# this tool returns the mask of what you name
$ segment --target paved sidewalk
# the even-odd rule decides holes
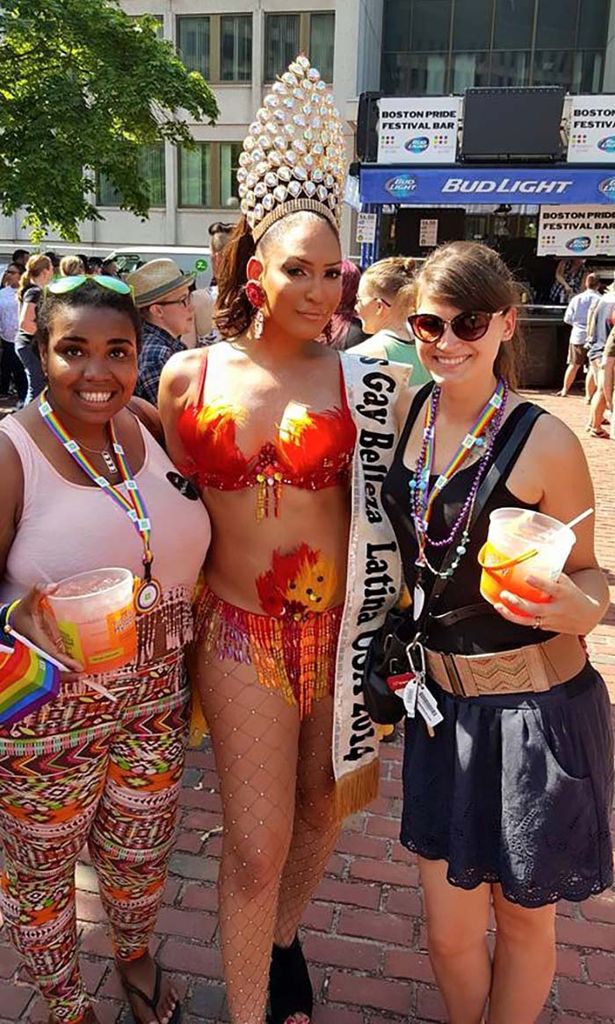
[[[382,1022],[436,1022],[446,1020],[426,953],[421,899],[415,862],[399,845],[401,746],[382,746],[382,782],[380,799],[347,823],[322,883],[305,919],[305,949],[312,965],[318,1006],[314,1024],[378,1024]],[[178,842],[157,934],[157,951],[163,965],[174,972],[185,998],[185,1021],[197,1024],[225,1019],[220,963],[216,939],[216,878],[220,848],[220,806],[212,756],[207,746],[190,754],[185,779]],[[615,891],[581,905],[560,905],[558,919],[558,975],[540,1024],[615,1024]],[[102,1024],[130,1021],[110,959],[110,949],[92,870],[86,864],[79,866],[79,914],[84,970],[90,992],[97,997]],[[580,398],[543,397],[544,406],[566,419],[584,441],[598,495],[598,557],[615,589],[615,442],[588,438],[583,431],[586,409]],[[42,1022],[48,1018],[0,932],[0,1024],[17,1021]],[[613,607],[606,621],[591,638],[592,659],[609,683],[615,704],[615,611]]]

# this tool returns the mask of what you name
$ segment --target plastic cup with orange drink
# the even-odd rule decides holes
[[[501,591],[507,591],[530,602],[545,603],[550,600],[549,595],[528,582],[528,577],[536,576],[555,581],[561,573],[576,539],[574,532],[569,526],[549,516],[532,510],[513,508],[501,508],[491,513],[487,540],[480,552],[478,560],[482,568],[480,587],[481,595],[491,604],[499,604]]]
[[[115,671],[136,659],[137,647],[136,617],[133,594],[134,576],[128,569],[114,567],[94,570],[76,575],[60,581],[53,593],[48,595],[47,599],[56,621],[66,652],[83,665],[84,671],[91,673]]]

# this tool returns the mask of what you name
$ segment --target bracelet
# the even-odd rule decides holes
[[[10,623],[10,617],[15,608],[21,601],[18,599],[9,604],[0,605],[0,643],[6,647],[15,647],[15,642]]]

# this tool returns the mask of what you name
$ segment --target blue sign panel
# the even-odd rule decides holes
[[[398,169],[379,167],[360,169],[360,191],[362,203],[424,205],[443,204],[463,206],[478,204],[498,204],[506,202],[513,205],[604,204],[615,203],[615,175],[604,169],[573,169],[568,167],[544,168],[469,168],[462,166],[443,168]]]

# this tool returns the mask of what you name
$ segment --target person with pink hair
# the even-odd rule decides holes
[[[355,312],[356,297],[361,277],[361,273],[358,267],[348,259],[343,259],[341,267],[342,292],[340,302],[330,321],[329,329],[325,334],[325,338],[330,347],[340,350],[344,350],[360,343],[365,338]]]

